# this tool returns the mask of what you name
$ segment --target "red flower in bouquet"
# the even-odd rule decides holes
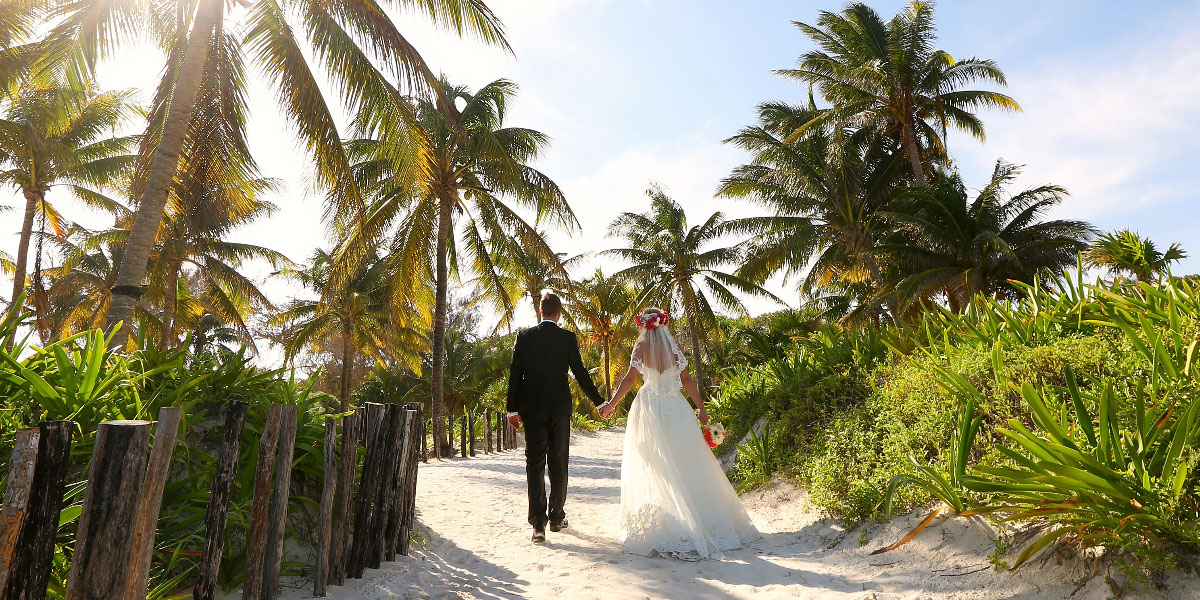
[[[715,448],[721,444],[725,438],[725,432],[723,426],[719,423],[715,423],[706,426],[702,426],[703,437],[710,448]]]

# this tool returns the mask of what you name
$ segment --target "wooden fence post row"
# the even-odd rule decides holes
[[[324,470],[326,475],[321,497],[314,596],[324,596],[328,584],[342,584],[347,576],[360,577],[363,569],[407,553],[415,516],[416,469],[424,452],[426,427],[421,404],[401,405],[368,404],[343,420],[339,445],[337,419],[325,418]],[[178,407],[161,409],[148,458],[152,424],[147,421],[110,421],[98,425],[66,591],[66,600],[141,599],[145,597],[159,511],[182,415]],[[46,595],[70,457],[73,422],[57,421],[18,431],[10,465],[9,481],[0,515],[0,600],[43,600]],[[277,599],[298,416],[296,406],[272,404],[259,442],[242,598],[257,600]],[[205,512],[205,540],[193,593],[195,600],[213,600],[248,404],[230,401],[209,502]],[[355,484],[359,440],[367,447],[362,482]]]
[[[44,598],[49,579],[54,552],[54,545],[66,482],[74,423],[67,421],[40,422],[38,427],[17,432],[10,468],[9,480],[3,506],[0,510],[0,600],[40,600]]]

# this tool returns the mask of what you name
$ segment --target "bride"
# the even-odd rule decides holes
[[[698,410],[700,424],[708,424],[708,416],[683,353],[668,328],[669,314],[651,307],[636,318],[641,330],[633,351],[630,368],[610,401],[599,408],[601,416],[610,417],[623,397],[631,390],[640,372],[644,382],[629,411],[623,453],[621,487],[621,537],[628,553],[672,555],[684,559],[719,558],[724,550],[735,549],[760,536],[704,439],[691,408],[680,391],[685,390]]]

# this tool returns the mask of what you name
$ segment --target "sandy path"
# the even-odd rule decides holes
[[[555,598],[840,598],[881,600],[939,598],[1104,598],[1112,594],[1103,580],[1078,561],[1052,557],[1014,573],[995,573],[986,559],[993,547],[990,529],[981,521],[954,519],[932,527],[913,542],[892,553],[869,557],[868,551],[892,541],[922,517],[914,514],[868,530],[869,540],[861,546],[858,531],[846,535],[805,508],[801,492],[790,485],[776,485],[742,498],[764,537],[747,548],[726,553],[723,560],[694,562],[626,555],[613,540],[618,516],[622,430],[573,435],[567,510],[571,529],[549,534],[544,546],[529,543],[530,528],[524,523],[525,494],[523,450],[422,465],[419,476],[417,507],[421,533],[428,539],[425,548],[343,587],[330,587],[329,598],[345,600]],[[1200,582],[1175,577],[1168,590],[1140,591],[1139,598],[1200,598]],[[306,597],[295,590],[288,597]]]

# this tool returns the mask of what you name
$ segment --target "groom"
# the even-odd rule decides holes
[[[568,453],[572,408],[572,402],[567,375],[569,368],[582,390],[594,404],[599,405],[603,400],[582,362],[578,341],[575,334],[557,326],[563,311],[559,297],[551,293],[544,293],[539,301],[543,321],[537,326],[523,330],[518,334],[512,359],[507,399],[508,420],[512,426],[525,425],[529,512],[528,520],[534,529],[532,542],[544,543],[546,522],[554,532],[567,528],[567,522],[564,507],[566,496]],[[550,489],[548,508],[543,473],[549,465]]]

